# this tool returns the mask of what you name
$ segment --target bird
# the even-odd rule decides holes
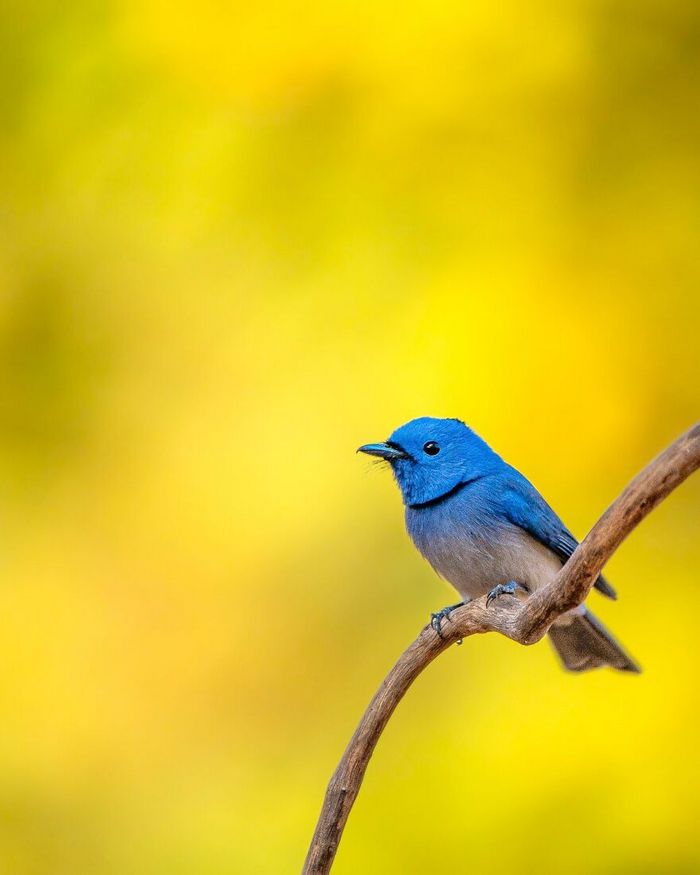
[[[403,497],[406,529],[416,548],[436,572],[457,590],[463,601],[432,614],[431,625],[440,636],[441,625],[455,608],[485,595],[488,605],[501,598],[524,598],[551,581],[579,544],[535,487],[515,468],[504,461],[490,446],[459,418],[418,417],[397,428],[385,442],[366,444],[356,450],[389,464]],[[640,667],[584,603],[558,618],[547,633],[564,668],[575,673],[605,666],[624,672],[640,673]],[[606,597],[616,599],[616,592],[602,575],[593,586]]]

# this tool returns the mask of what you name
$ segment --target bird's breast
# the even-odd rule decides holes
[[[480,597],[498,584],[514,580],[526,585],[533,591],[550,581],[561,567],[561,562],[552,552],[521,529],[500,520],[475,518],[467,515],[457,518],[443,511],[435,515],[434,508],[407,513],[407,528],[418,549],[439,575],[451,583],[465,599]]]

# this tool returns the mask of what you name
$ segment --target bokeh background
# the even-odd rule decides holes
[[[700,398],[700,8],[684,0],[581,0],[557,3],[266,3],[10,0],[2,4],[0,66],[0,853],[2,871],[18,875],[148,875],[298,872],[329,776],[369,697],[394,659],[434,611],[454,598],[409,545],[392,477],[353,452],[416,414],[462,417],[532,479],[580,537],[639,468],[697,418]],[[490,635],[448,652],[416,683],[381,740],[337,858],[337,875],[451,872],[671,875],[700,871],[698,622],[700,479],[683,486],[637,530],[608,566],[621,600],[594,606],[646,668],[640,679],[602,672],[576,678],[562,673],[546,643],[527,650]]]

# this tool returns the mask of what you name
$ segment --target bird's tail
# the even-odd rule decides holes
[[[609,666],[621,671],[638,673],[642,670],[607,630],[603,624],[584,606],[566,615],[549,629],[549,637],[565,668],[574,672],[581,672],[601,666]]]

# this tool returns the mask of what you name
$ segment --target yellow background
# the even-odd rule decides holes
[[[371,694],[394,659],[434,611],[455,599],[408,543],[392,477],[353,452],[416,414],[461,416],[532,480],[580,537],[639,468],[697,418],[700,398],[700,12],[694,2],[606,0],[553,3],[266,3],[10,0],[2,7],[0,75],[0,868],[11,875],[154,875],[298,872],[328,777]],[[337,858],[337,875],[450,872],[681,875],[700,871],[698,622],[700,478],[671,497],[625,544],[607,568],[621,600],[590,600],[646,670],[640,678],[602,672],[576,678],[562,673],[546,643],[527,650],[492,635],[452,649],[418,680],[381,740]]]

